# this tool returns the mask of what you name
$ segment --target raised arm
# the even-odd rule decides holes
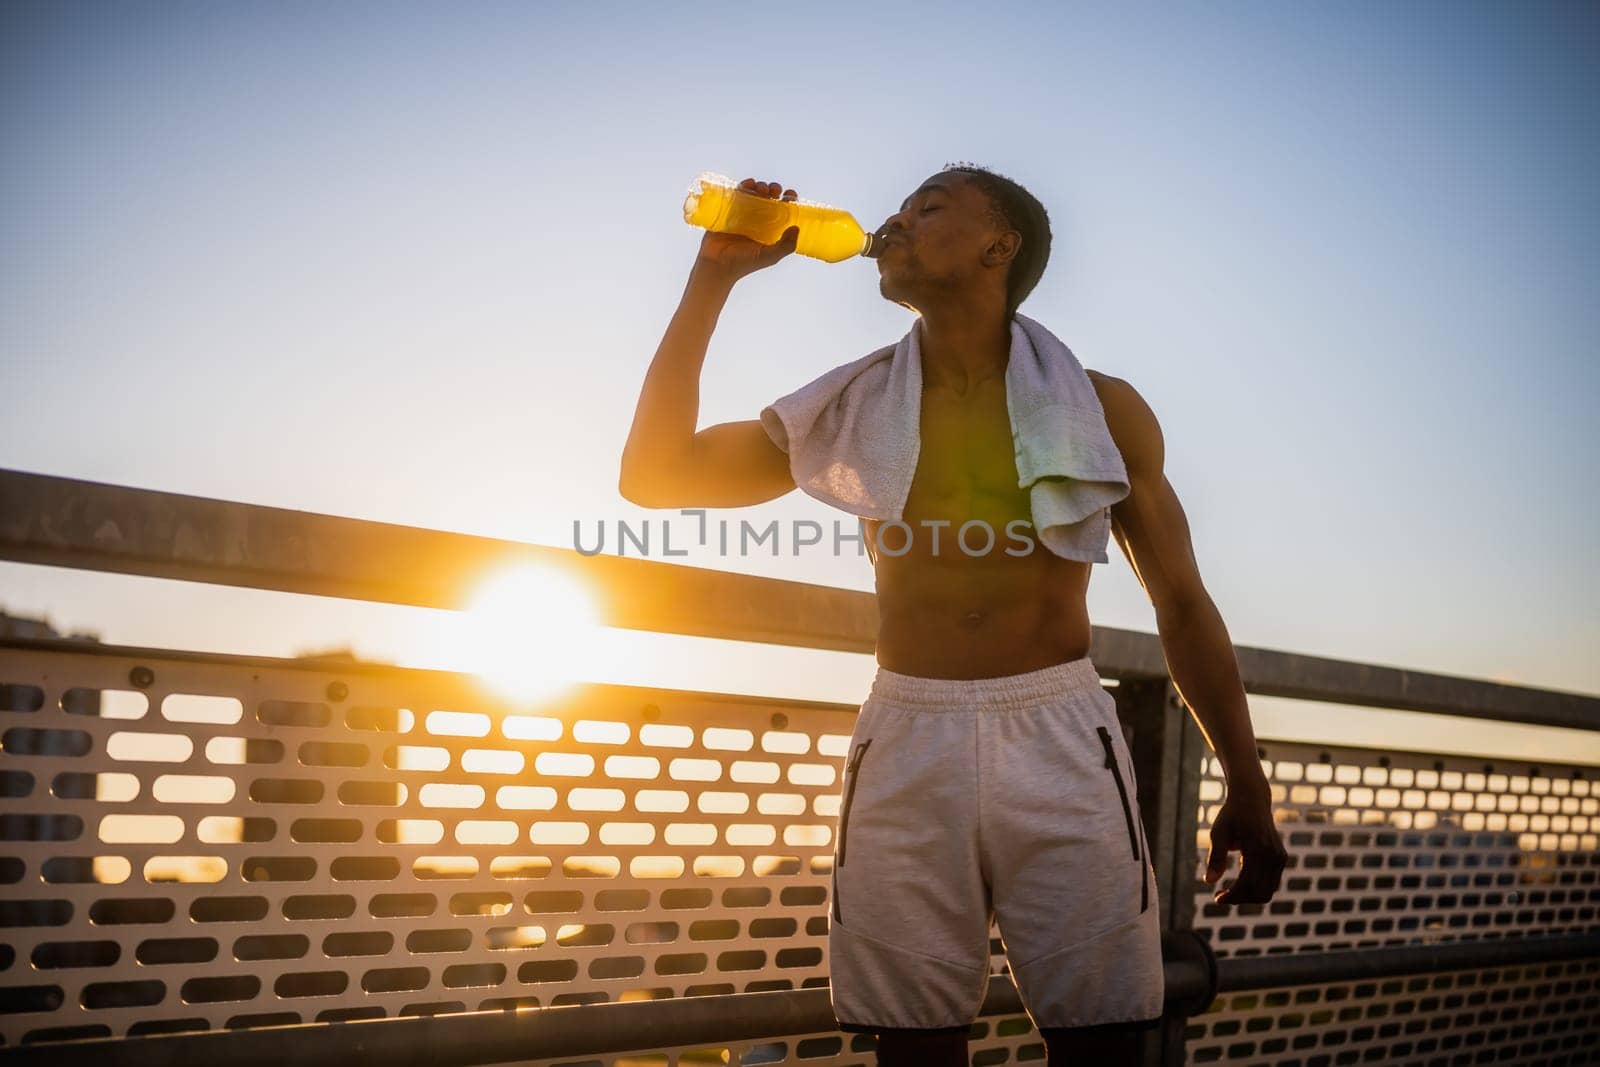
[[[768,246],[737,234],[706,232],[678,307],[647,372],[621,462],[619,491],[627,500],[645,507],[734,507],[755,504],[778,497],[794,488],[787,454],[773,443],[757,419],[718,424],[697,432],[701,370],[716,322],[737,280],[777,262],[793,252],[799,231],[792,226],[778,243]],[[740,188],[776,198],[782,186],[746,178]],[[796,191],[788,189],[782,199],[796,199]]]

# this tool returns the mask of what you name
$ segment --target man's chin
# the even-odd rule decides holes
[[[907,295],[906,288],[900,280],[890,275],[881,275],[879,281],[879,293],[887,300],[898,303]]]
[[[909,296],[893,289],[880,285],[880,295],[887,301],[919,315],[922,313],[911,301]]]

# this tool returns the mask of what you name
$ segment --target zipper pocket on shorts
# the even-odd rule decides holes
[[[1100,725],[1097,729],[1105,752],[1105,767],[1111,771],[1118,791],[1134,860],[1139,860],[1141,856],[1139,845],[1128,800],[1126,787],[1120,772],[1120,768],[1116,760],[1110,734],[1106,727]]]
[[[1109,730],[1102,725],[1097,728],[1105,754],[1105,767],[1110,770],[1118,790],[1134,860],[1140,864],[1142,895],[1141,914],[1148,906],[1149,880],[1140,846],[1142,826],[1136,829],[1126,787],[1115,754]]]
[[[1144,868],[1150,864],[1141,861],[1141,892],[1142,896],[1141,913],[1148,907],[1150,874]],[[1138,828],[1146,856],[1148,856],[1148,843],[1142,820]]]
[[[838,865],[844,865],[846,857],[848,818],[859,775],[859,767],[866,752],[871,743],[871,739],[866,739],[858,745],[846,769],[850,779],[846,792],[840,815]]]
[[[871,742],[870,738],[858,745],[847,765],[846,770],[849,780],[840,814],[838,858],[834,870],[831,896],[832,898],[834,920],[842,922],[837,879],[837,868],[844,864],[846,856],[848,817],[856,786],[861,760]]]

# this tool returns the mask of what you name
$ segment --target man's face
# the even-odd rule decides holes
[[[993,264],[984,264],[984,255],[1002,231],[993,222],[988,202],[982,191],[958,172],[944,172],[928,178],[902,203],[900,211],[889,217],[877,231],[888,235],[883,253],[876,259],[880,276],[880,293],[887,299],[920,312],[929,305],[968,291],[978,284],[995,284],[982,276],[996,269]],[[1003,290],[1006,264],[999,265],[999,283]]]

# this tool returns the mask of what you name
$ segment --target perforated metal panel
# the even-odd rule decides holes
[[[536,712],[502,706],[463,676],[419,671],[343,672],[228,659],[0,650],[0,786],[6,858],[0,861],[0,1034],[12,1042],[825,986],[827,897],[843,760],[856,707],[615,687],[590,687]],[[978,1024],[983,1031],[1032,1025],[1022,1016]],[[854,1039],[837,1035],[846,1062]],[[1024,1043],[1012,1032],[997,1047]]]
[[[1600,1063],[1600,961],[1589,960],[1236,993],[1223,996],[1211,1013],[1193,1018],[1188,1045],[1190,1064],[1228,1063],[1319,1065],[1362,1063],[1397,1065],[1519,1064],[1537,1067]]]
[[[598,686],[535,713],[502,706],[464,677],[433,672],[338,670],[206,657],[0,650],[0,924],[0,1034],[6,1042],[825,986],[827,888],[841,767],[855,707]],[[1291,865],[1272,905],[1218,910],[1198,880],[1198,924],[1221,956],[1596,929],[1596,798],[1581,768],[1264,743]],[[1591,1063],[1598,1028],[1594,965],[1576,962],[1226,995],[1190,1026],[1190,1062],[1335,1063]],[[554,1063],[872,1063],[870,1036],[834,1033]],[[979,1020],[971,1042],[975,1065],[1045,1059],[1026,1015]],[[1194,864],[1197,876],[1222,783],[1208,759]],[[993,972],[1006,971],[992,928]]]
[[[1263,741],[1279,828],[1291,856],[1278,893],[1268,905],[1218,906],[1210,899],[1216,888],[1198,881],[1209,846],[1209,829],[1224,794],[1220,764],[1205,759],[1195,863],[1196,925],[1220,958],[1600,930],[1600,799],[1593,768]],[[1600,961],[1586,961],[1228,994],[1190,1022],[1191,1063],[1345,1064],[1600,1063]]]
[[[1262,905],[1222,909],[1202,895],[1196,927],[1208,932],[1219,956],[1332,949],[1478,936],[1546,935],[1600,929],[1600,795],[1582,767],[1270,742],[1262,745],[1281,831],[1294,858],[1276,898],[1262,915]],[[1202,783],[1197,871],[1224,791],[1218,762],[1209,758]]]

